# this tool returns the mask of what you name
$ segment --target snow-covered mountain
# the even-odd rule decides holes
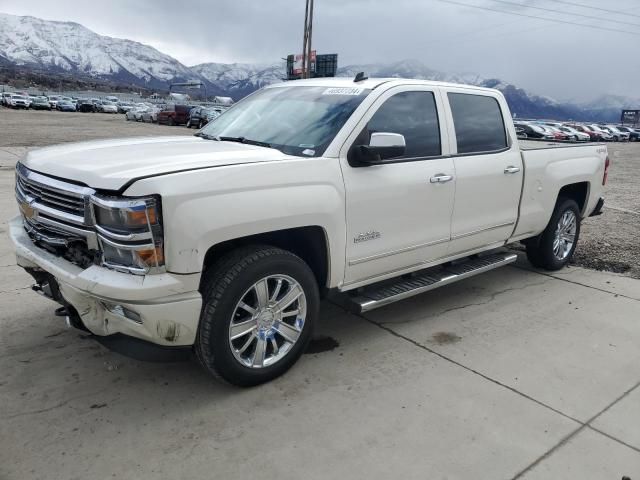
[[[147,45],[124,39],[119,39],[100,35],[77,23],[50,21],[28,16],[17,16],[0,13],[0,58],[6,63],[56,72],[76,73],[125,83],[144,84],[152,86],[164,84],[168,81],[178,79],[188,80],[197,75],[175,59]]]
[[[198,80],[206,83],[208,95],[225,95],[238,99],[266,85],[281,81],[285,75],[285,65],[283,61],[261,64],[231,63],[205,63],[189,67],[150,46],[129,40],[102,36],[77,23],[49,21],[33,17],[14,16],[0,13],[0,64],[54,74],[64,73],[77,77],[88,77],[102,79],[112,84],[166,90],[171,82]],[[589,103],[580,105],[533,94],[507,82],[470,73],[450,74],[431,69],[418,60],[403,60],[391,63],[351,65],[339,68],[338,76],[354,77],[356,73],[364,71],[371,77],[403,77],[469,84],[498,89],[504,93],[513,113],[519,117],[614,121],[619,119],[621,108],[640,108],[640,100],[611,96],[606,96]]]
[[[282,62],[271,64],[258,64],[236,63],[229,64],[217,63],[205,63],[193,66],[191,69],[209,82],[235,98],[240,98],[258,89],[270,84],[282,81],[286,74],[286,64]]]

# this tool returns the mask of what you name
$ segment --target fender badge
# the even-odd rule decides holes
[[[369,231],[367,232],[361,233],[354,237],[354,243],[359,243],[380,238],[381,237],[381,233],[377,231]]]

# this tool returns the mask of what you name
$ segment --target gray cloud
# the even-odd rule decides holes
[[[498,77],[537,93],[563,99],[585,100],[605,94],[639,97],[640,63],[637,59],[640,36],[556,23],[456,5],[439,0],[315,0],[314,47],[321,53],[339,53],[340,64],[395,61],[408,58],[420,60],[431,68],[451,72],[475,72],[485,76]],[[0,11],[49,19],[78,22],[101,34],[128,38],[149,44],[189,65],[210,61],[271,62],[301,49],[304,2],[300,0],[195,0],[181,4],[172,0],[112,0],[97,8],[93,2],[65,0],[0,0]],[[488,0],[454,0],[462,3],[527,15],[559,19],[605,28],[640,32],[640,28],[610,22],[616,20],[640,25],[636,0],[614,0],[604,3],[593,0],[573,0],[579,3],[628,12],[637,16],[618,15],[561,4],[551,0],[527,1],[528,5],[567,12],[563,15]],[[577,17],[573,14],[597,16],[600,20]],[[526,0],[512,0],[524,4]]]

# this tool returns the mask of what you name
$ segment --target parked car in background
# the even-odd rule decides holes
[[[78,101],[78,103],[76,109],[79,112],[88,113],[88,112],[92,113],[96,112],[96,107],[92,101],[86,99],[82,99]]]
[[[61,96],[57,95],[49,95],[48,98],[50,105],[53,108],[51,109],[55,109],[57,105],[57,102],[60,100]]]
[[[550,140],[554,140],[554,136],[539,125],[520,122],[516,122],[515,126],[523,129],[528,138]]]
[[[562,125],[557,127],[560,131],[568,135],[570,140],[577,141],[590,141],[590,135],[586,133],[579,131],[572,127],[566,125]]]
[[[127,111],[125,115],[125,119],[129,121],[142,121],[142,115],[150,109],[151,107],[147,105],[139,105]]]
[[[1,98],[0,102],[3,106],[8,107],[8,101],[12,94],[12,92],[3,92]]]
[[[59,100],[57,103],[56,110],[60,111],[69,112],[75,112],[76,110],[76,105],[69,100]]]
[[[76,106],[76,102],[73,98],[66,96],[61,96],[58,101],[58,102],[62,101],[66,102],[71,103],[75,106],[74,107]]]
[[[629,141],[634,142],[640,141],[640,131],[634,129],[630,127],[624,126],[618,126],[617,129],[623,132],[628,133],[629,133]]]
[[[166,106],[157,114],[157,120],[159,124],[176,125],[183,125],[188,123],[191,107],[187,105],[175,105],[171,104]]]
[[[141,118],[142,122],[151,123],[157,123],[157,117],[158,113],[162,110],[162,106],[154,106],[147,109],[147,110],[143,112]]]
[[[576,131],[580,132],[589,136],[589,140],[592,141],[601,141],[601,139],[600,135],[596,132],[588,128],[587,126],[579,124],[570,124],[572,123],[564,125],[566,126],[576,130]]]
[[[556,127],[548,125],[542,124],[539,126],[544,129],[552,135],[553,135],[555,141],[566,141],[570,139],[568,135],[561,131]]]
[[[600,134],[602,142],[603,141],[614,141],[613,136],[607,131],[603,129],[600,126],[593,124],[587,126],[589,127],[589,128],[596,132]]]
[[[51,110],[51,106],[47,97],[41,96],[39,97],[35,97],[31,103],[30,108],[36,110]]]
[[[8,102],[8,106],[15,109],[23,108],[24,109],[29,109],[29,100],[25,96],[17,94],[12,94],[9,98]]]
[[[118,113],[125,113],[135,106],[132,103],[128,102],[119,102],[117,103]]]
[[[119,102],[119,98],[115,96],[106,96],[105,99],[106,101],[117,104]]]
[[[630,135],[626,132],[619,130],[616,126],[612,125],[601,126],[601,128],[609,133],[612,137],[614,142],[618,142],[629,141]]]
[[[97,105],[97,110],[102,113],[118,113],[118,109],[116,104],[110,101],[104,100],[106,101],[101,101],[99,105]]]
[[[223,109],[217,107],[195,106],[190,111],[188,120],[186,124],[187,128],[195,127],[199,129],[203,128],[207,123],[216,118],[222,113]]]

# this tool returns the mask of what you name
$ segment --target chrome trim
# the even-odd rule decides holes
[[[514,174],[520,172],[520,167],[514,166],[509,166],[504,169],[504,173],[507,174]]]
[[[359,296],[353,299],[354,303],[360,306],[361,312],[366,312],[437,288],[446,285],[489,271],[514,262],[518,259],[516,254],[503,253],[495,255],[497,257],[495,261],[480,258],[478,262],[485,264],[478,267],[469,269],[464,272],[465,262],[453,265],[450,270],[446,270],[428,275],[424,274],[424,285],[416,288],[409,289],[393,295],[376,300],[367,296],[366,290]],[[466,266],[473,265],[474,261],[470,260]],[[463,267],[461,272],[459,267]],[[460,273],[455,273],[456,269]]]
[[[40,213],[43,213],[55,218],[79,225],[88,225],[84,217],[76,215],[44,205],[37,200],[34,196],[27,193],[16,183],[16,197],[19,202],[26,201],[35,210]]]
[[[349,261],[349,266],[355,265],[382,258],[412,251],[419,249],[444,243],[450,241],[450,238],[443,238],[435,241],[419,244],[406,247],[396,250],[373,255]]]
[[[452,240],[454,240],[474,235],[488,231],[500,228],[502,228],[515,225],[515,222],[509,222],[505,223],[481,229],[452,236]]]
[[[430,183],[445,183],[453,180],[454,177],[451,175],[442,174],[438,174],[436,175],[431,177],[430,179]]]
[[[115,248],[126,250],[132,250],[134,251],[146,248],[155,248],[155,244],[153,242],[144,244],[125,244],[119,243],[107,238],[100,234],[97,235],[100,241],[105,243]]]
[[[154,240],[151,232],[138,233],[122,234],[116,233],[109,230],[101,226],[96,224],[95,227],[97,231],[101,237],[105,236],[110,237],[115,240],[126,241],[133,241]]]
[[[136,207],[148,207],[147,198],[133,199],[110,199],[97,196],[93,195],[90,199],[91,204],[94,204],[104,208],[115,209],[132,209]]]
[[[153,269],[145,269],[134,267],[129,267],[116,264],[112,264],[103,260],[101,264],[103,267],[122,273],[127,273],[137,275],[145,275],[152,272],[156,267]]]
[[[15,167],[19,175],[43,186],[49,188],[56,190],[63,194],[74,194],[80,198],[85,195],[91,194],[95,191],[87,187],[78,186],[78,185],[58,180],[53,178],[36,172],[27,168],[22,164],[20,163]]]
[[[30,236],[34,236],[37,241],[42,241],[50,245],[59,246],[66,246],[68,242],[67,238],[58,237],[54,237],[44,234],[40,233],[34,226],[25,220],[23,220],[23,224],[25,229]]]

